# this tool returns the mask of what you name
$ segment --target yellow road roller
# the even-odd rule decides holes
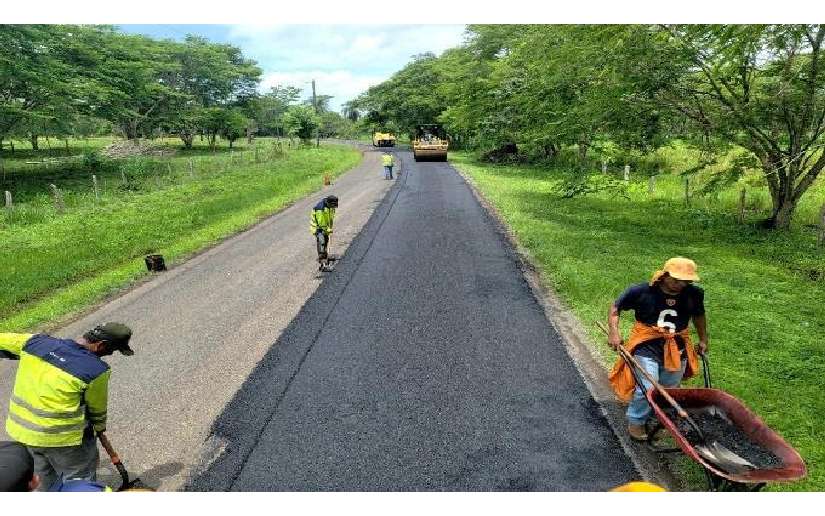
[[[391,147],[395,146],[396,142],[396,137],[394,134],[375,131],[373,135],[373,146],[378,147]]]
[[[447,154],[449,143],[446,133],[440,124],[421,124],[416,127],[416,132],[412,142],[413,153],[415,161],[447,161]]]

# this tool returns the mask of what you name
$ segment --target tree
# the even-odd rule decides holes
[[[758,158],[772,201],[772,214],[765,222],[766,227],[784,229],[789,227],[799,200],[817,178],[825,166],[825,80],[822,68],[822,45],[825,38],[825,28],[821,25],[675,25],[660,27],[647,31],[646,44],[652,51],[648,60],[659,77],[655,100],[693,121],[698,129],[709,137],[746,148]]]
[[[283,117],[283,121],[286,132],[290,137],[296,136],[305,142],[309,140],[313,137],[315,130],[319,125],[320,120],[311,106],[303,105],[297,105],[289,107]]]
[[[223,111],[223,118],[222,122],[221,135],[224,139],[228,140],[230,149],[232,148],[235,140],[244,136],[247,128],[249,124],[249,120],[237,109],[231,109]]]

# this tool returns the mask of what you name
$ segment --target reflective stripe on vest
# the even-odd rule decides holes
[[[88,422],[84,421],[79,423],[67,424],[68,425],[43,426],[27,421],[21,418],[16,414],[12,412],[9,412],[8,418],[12,421],[20,426],[36,432],[48,434],[58,434],[60,433],[82,431],[86,428]]]
[[[54,412],[36,408],[32,406],[22,399],[15,395],[12,395],[11,402],[15,403],[35,415],[40,417],[58,419],[70,419],[83,416],[86,407],[81,406],[78,410],[71,412]]]

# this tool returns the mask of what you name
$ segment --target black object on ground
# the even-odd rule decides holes
[[[163,271],[167,270],[165,264],[164,260],[162,255],[158,254],[151,254],[145,256],[145,262],[148,270],[157,272],[158,271]]]
[[[714,411],[709,410],[709,406],[702,409],[686,409],[690,415],[701,429],[708,441],[716,441],[751,463],[759,469],[772,469],[782,465],[781,459],[768,450],[751,441],[745,433],[738,427],[730,422],[727,418],[714,413],[715,410],[724,415],[723,409],[714,406]],[[663,412],[676,424],[678,429],[691,444],[698,444],[700,441],[694,429],[676,413],[675,409],[669,407],[663,408]]]

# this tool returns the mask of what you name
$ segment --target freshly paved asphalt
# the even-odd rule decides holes
[[[446,163],[414,163],[409,153],[401,153],[403,173],[346,252],[346,256],[314,292],[214,422],[210,440],[221,454],[204,462],[186,487],[190,490],[278,491],[342,490],[347,491],[498,491],[521,490],[552,491],[602,490],[639,478],[525,281],[512,250],[459,175]],[[203,358],[232,362],[231,354]]]

